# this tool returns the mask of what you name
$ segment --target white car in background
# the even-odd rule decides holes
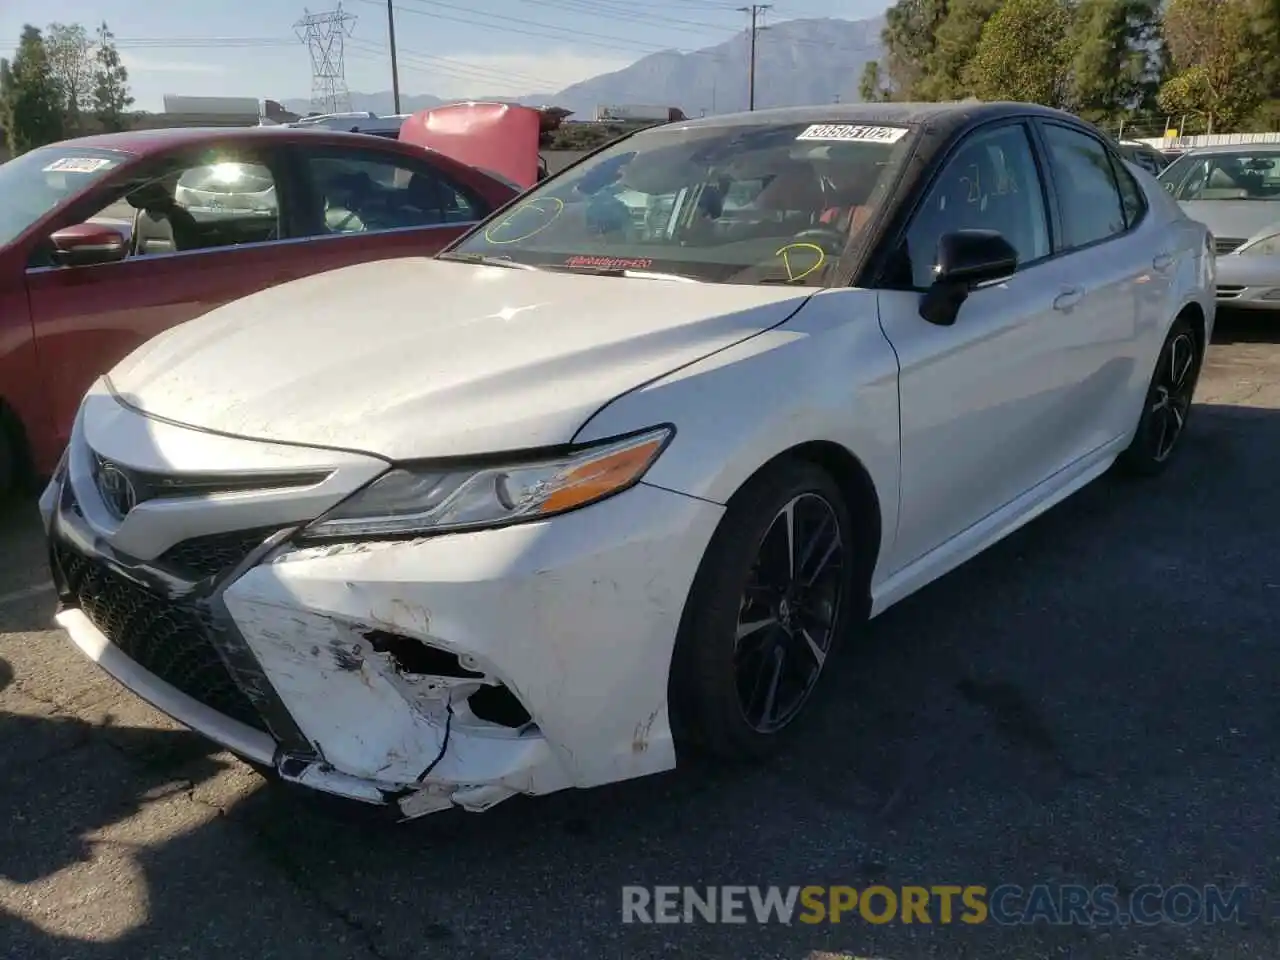
[[[1127,168],[1105,136],[1070,115],[1027,105],[862,104],[765,111],[670,124],[633,134],[539,185],[434,258],[389,259],[276,286],[161,334],[105,376],[83,400],[65,460],[42,498],[65,631],[101,668],[180,721],[290,781],[417,815],[454,806],[480,811],[510,796],[592,786],[670,769],[690,751],[759,758],[799,728],[845,636],[1118,464],[1140,474],[1159,474],[1179,448],[1215,310],[1209,237],[1148,177]],[[639,233],[618,191],[660,201],[667,223]]]
[[[1160,180],[1172,197],[1180,203],[1187,215],[1204,224],[1213,235],[1217,258],[1217,297],[1220,304],[1240,309],[1280,311],[1280,143],[1223,145],[1193,149],[1184,154],[1161,174]]]
[[[244,162],[221,162],[193,168],[184,171],[174,187],[174,201],[199,221],[215,220],[221,218],[243,218],[247,216],[278,217],[278,209],[274,177],[268,168],[259,164]]]

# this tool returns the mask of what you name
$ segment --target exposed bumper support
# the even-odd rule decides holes
[[[55,620],[68,634],[79,650],[116,680],[157,709],[236,754],[261,765],[272,766],[275,760],[276,743],[269,735],[239,722],[204,705],[138,665],[105,637],[79,609],[68,609],[57,614]]]
[[[394,799],[407,818],[454,806],[454,800],[430,790],[406,794],[402,787],[351,777],[314,762],[300,762],[286,757],[278,760],[276,743],[269,735],[239,722],[204,705],[140,666],[107,640],[79,609],[68,609],[58,613],[55,618],[81,652],[114,679],[155,708],[242,758],[265,767],[276,767],[284,780],[351,800],[380,805]]]

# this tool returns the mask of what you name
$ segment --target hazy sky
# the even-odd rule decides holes
[[[657,0],[638,4],[621,0],[394,0],[402,92],[454,97],[552,92],[592,75],[620,68],[661,49],[691,50],[723,42],[746,25],[747,17],[733,0]],[[279,99],[309,95],[311,74],[307,51],[295,34],[294,23],[304,14],[304,2],[283,0],[0,0],[0,56],[9,56],[24,23],[79,22],[91,27],[105,19],[117,37],[139,109],[159,110],[165,94],[249,96]],[[345,64],[349,89],[366,92],[390,89],[386,0],[344,0],[343,9],[355,17],[346,45]],[[864,18],[878,14],[886,0],[777,0],[763,22],[805,17]],[[332,10],[337,0],[314,0],[311,12]]]

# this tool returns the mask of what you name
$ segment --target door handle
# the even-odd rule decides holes
[[[1161,253],[1154,257],[1152,263],[1154,269],[1158,271],[1163,271],[1168,269],[1173,262],[1174,258],[1172,254],[1166,253]]]
[[[1053,303],[1053,308],[1058,311],[1067,312],[1073,308],[1080,302],[1083,297],[1083,291],[1079,288],[1071,288],[1061,292],[1055,299]]]

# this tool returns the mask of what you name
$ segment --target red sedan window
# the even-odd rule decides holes
[[[5,199],[0,205],[0,246],[10,243],[41,217],[60,204],[75,196],[104,177],[127,160],[127,156],[111,151],[80,148],[71,143],[33,150],[0,166],[0,196]]]

